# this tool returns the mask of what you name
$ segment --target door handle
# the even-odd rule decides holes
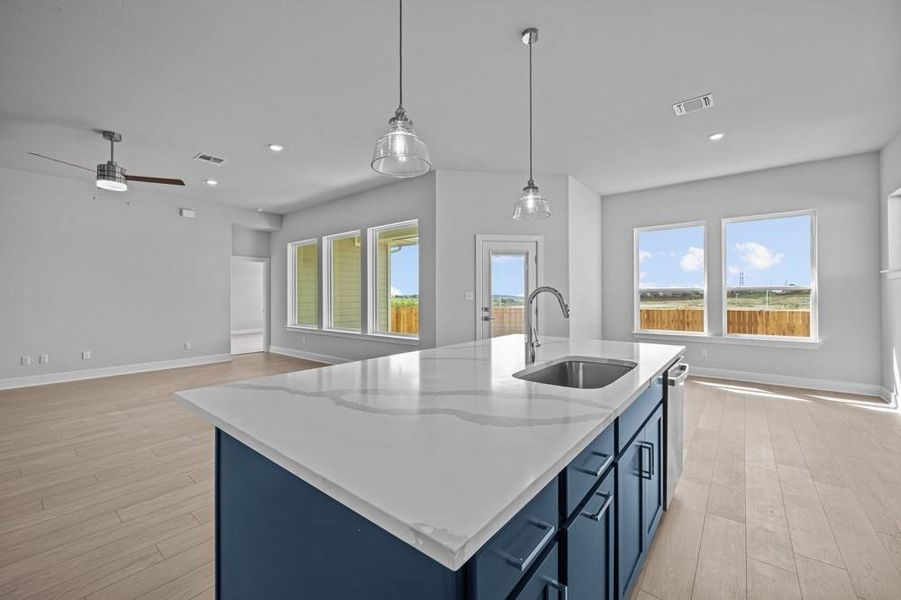
[[[567,600],[568,596],[568,586],[563,584],[552,578],[547,578],[547,582],[545,588],[545,592],[544,596],[545,600],[551,600],[550,590],[555,590],[557,600]]]
[[[581,512],[580,514],[594,521],[600,521],[600,520],[608,510],[613,501],[613,494],[610,494],[602,492],[596,492],[594,495],[605,499],[599,510],[593,513],[586,511]]]
[[[613,459],[613,456],[608,454],[592,450],[591,455],[600,457],[604,459],[601,465],[595,470],[589,468],[584,466],[577,466],[573,468],[578,471],[592,476],[596,478],[601,476],[601,475],[611,463]]]
[[[654,444],[649,442],[638,442],[639,448],[639,469],[641,477],[647,479],[651,479],[654,475],[655,469],[654,462]],[[644,450],[648,450],[649,457],[648,466],[649,467],[646,474],[644,470]]]
[[[540,520],[532,518],[527,524],[529,527],[533,527],[542,532],[541,536],[531,550],[523,556],[518,556],[502,551],[500,553],[507,563],[522,572],[526,571],[547,543],[554,535],[556,531],[555,526]]]

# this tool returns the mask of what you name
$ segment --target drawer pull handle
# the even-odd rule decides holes
[[[516,568],[520,571],[526,571],[541,551],[556,532],[555,526],[540,520],[532,518],[528,523],[529,527],[534,529],[542,533],[540,538],[531,550],[524,556],[517,556],[504,551],[499,552],[508,564]]]
[[[655,473],[654,458],[654,447],[653,443],[645,442],[639,442],[640,449],[639,470],[642,477],[651,480]],[[649,459],[648,462],[648,471],[645,473],[644,466],[644,454],[643,450],[648,450]]]
[[[582,466],[573,467],[578,471],[592,476],[596,478],[601,476],[601,475],[613,461],[613,456],[599,451],[591,451],[591,455],[601,457],[603,460],[602,464],[595,470]]]
[[[554,579],[548,578],[545,589],[545,600],[551,600],[550,590],[554,590],[556,593],[556,600],[567,600],[568,596],[568,586],[560,583]]]
[[[581,512],[581,515],[586,517],[594,521],[600,521],[600,520],[608,510],[613,501],[613,494],[610,494],[602,492],[596,492],[595,495],[604,498],[604,501],[599,510],[593,513],[586,511]]]

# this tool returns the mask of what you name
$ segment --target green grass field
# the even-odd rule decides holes
[[[756,290],[752,289],[730,291],[727,300],[727,308],[757,310],[765,309],[772,310],[810,310],[810,290],[785,288],[777,291]],[[641,291],[641,307],[649,309],[676,309],[703,308],[704,304],[702,295],[700,291],[673,292],[655,291]]]

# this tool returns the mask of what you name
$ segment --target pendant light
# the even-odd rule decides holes
[[[372,169],[380,174],[398,178],[416,177],[428,173],[431,167],[431,160],[427,146],[415,133],[412,120],[408,116],[403,106],[403,37],[402,33],[403,19],[402,0],[398,0],[399,6],[399,103],[394,115],[388,122],[388,132],[377,141],[372,155],[371,164]]]
[[[521,33],[522,42],[528,46],[529,50],[529,179],[523,190],[522,196],[516,201],[514,208],[513,219],[529,221],[550,217],[550,211],[548,203],[540,193],[533,179],[533,148],[532,71],[532,47],[538,40],[538,30],[534,28],[528,28]]]

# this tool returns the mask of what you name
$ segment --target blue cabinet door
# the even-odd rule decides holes
[[[510,596],[516,600],[568,600],[567,587],[559,581],[558,572],[559,559],[557,546],[554,542],[549,549],[545,551],[545,555],[523,583],[520,589]]]
[[[643,438],[642,448],[643,454],[642,466],[644,473],[643,514],[643,525],[645,541],[645,547],[649,548],[664,508],[665,494],[663,472],[663,445],[665,441],[663,428],[662,407],[658,407],[644,427],[640,437]]]
[[[617,464],[617,477],[616,494],[617,510],[618,598],[627,598],[633,584],[637,578],[644,555],[646,538],[643,522],[643,500],[645,484],[642,456],[646,452],[642,445],[643,439],[640,434],[626,446]]]
[[[615,478],[612,469],[591,492],[587,503],[582,506],[569,526],[564,532],[566,548],[566,575],[565,582],[569,590],[568,600],[614,600],[614,557]]]

